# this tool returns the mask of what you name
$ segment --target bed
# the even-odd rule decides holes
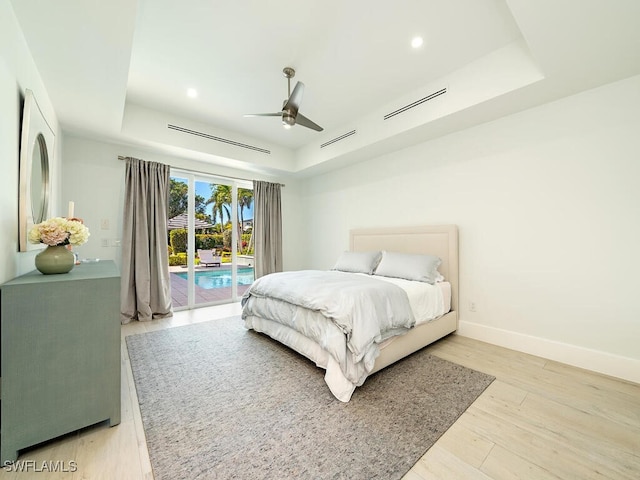
[[[414,258],[438,258],[437,272],[443,276],[434,282],[407,282],[408,287],[428,288],[445,298],[443,311],[436,309],[417,325],[415,319],[421,317],[426,304],[409,301],[409,314],[406,305],[395,305],[393,296],[403,289],[410,298],[409,292],[399,279],[384,279],[379,276],[357,273],[305,271],[274,274],[259,279],[244,293],[242,316],[246,327],[267,335],[293,349],[326,370],[325,380],[330,390],[338,400],[348,403],[356,387],[362,385],[367,377],[456,330],[458,325],[458,234],[456,225],[431,225],[418,227],[357,229],[350,231],[350,257],[367,256],[375,252],[388,256],[379,260],[378,269],[385,269],[389,264],[384,262],[394,254],[407,258],[411,255],[422,255]],[[357,334],[372,327],[368,320],[373,314],[369,309],[377,302],[375,315],[381,317],[381,329],[368,336]],[[379,290],[367,297],[360,297],[359,290],[351,290],[351,283],[365,282]],[[342,325],[342,309],[353,313],[353,324]],[[310,288],[312,278],[324,279],[326,285]],[[275,284],[278,292],[284,291],[283,296],[271,295],[269,287]],[[297,290],[302,292],[303,301],[290,298]],[[329,304],[325,307],[316,307],[321,301]]]

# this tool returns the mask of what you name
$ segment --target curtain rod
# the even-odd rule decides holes
[[[209,172],[200,171],[186,168],[176,167],[175,168],[178,170],[184,171],[190,173],[198,174],[209,175],[221,178],[234,180],[247,181],[251,182],[254,180],[243,178],[217,174],[213,174]],[[117,160],[124,160],[129,157],[119,155]],[[279,185],[284,188],[285,184],[280,183]]]

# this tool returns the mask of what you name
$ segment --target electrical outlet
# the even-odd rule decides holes
[[[107,239],[102,239],[101,242],[101,246],[104,247],[109,247],[109,240]]]
[[[469,301],[468,306],[470,312],[476,312],[476,303],[473,301]]]

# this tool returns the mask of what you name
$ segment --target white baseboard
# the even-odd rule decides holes
[[[640,384],[640,360],[621,356],[542,338],[522,334],[466,321],[459,321],[459,326],[457,334],[507,348],[523,352],[618,378]]]

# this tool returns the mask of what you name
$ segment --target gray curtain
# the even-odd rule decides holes
[[[282,230],[281,207],[281,185],[262,181],[253,181],[254,195],[254,228],[253,233],[255,244],[254,261],[255,275],[256,279],[267,274],[282,271]]]
[[[131,158],[126,158],[126,167],[124,217],[122,243],[121,311],[121,322],[125,324],[135,320],[144,321],[172,316],[170,284],[168,265],[167,217],[170,169],[168,165]]]

